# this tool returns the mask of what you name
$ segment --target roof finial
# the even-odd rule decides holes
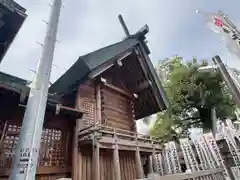
[[[119,20],[122,27],[127,37],[131,36],[130,35],[129,31],[127,27],[121,14],[119,15],[118,16]]]

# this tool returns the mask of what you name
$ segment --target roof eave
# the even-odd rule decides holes
[[[144,69],[150,73],[148,74],[152,76],[151,77],[149,80],[155,82],[154,84],[153,82],[152,88],[156,100],[160,109],[163,110],[167,109],[169,107],[169,103],[163,87],[161,82],[157,75],[156,71],[152,64],[150,59],[144,47],[143,42],[139,42],[139,47],[138,49],[142,55],[142,56],[144,60],[147,65],[147,67],[143,66],[142,68],[146,68]]]

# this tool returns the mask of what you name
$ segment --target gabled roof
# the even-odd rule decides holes
[[[21,93],[23,91],[27,92],[29,91],[29,87],[28,86],[29,82],[28,81],[11,75],[1,72],[0,73],[0,88],[4,86],[7,87],[12,90],[18,93]]]
[[[26,105],[27,103],[28,96],[30,91],[29,85],[29,81],[19,78],[15,76],[0,72],[0,108],[5,110],[6,111],[14,111],[14,107],[19,107],[20,103],[22,105]],[[49,96],[48,98],[46,110],[55,114],[62,115],[66,117],[69,117],[73,119],[79,118],[82,116],[82,112],[80,112],[72,108],[71,108],[61,105],[60,106],[61,102],[56,100],[54,97]]]
[[[118,56],[134,47],[134,46],[139,43],[137,39],[127,39],[117,43],[98,50],[80,57],[55,83],[53,83],[49,90],[51,94],[52,93],[68,93],[73,91],[80,82],[84,81],[87,77],[89,73],[90,73],[101,65],[107,62],[112,60],[112,61],[116,60]]]
[[[123,78],[129,89],[131,93],[135,94],[137,88],[137,97],[134,101],[135,114],[136,120],[153,114],[167,108],[168,106],[168,102],[164,90],[155,70],[151,61],[148,55],[149,51],[147,46],[143,40],[145,39],[143,36],[135,34],[120,42],[106,47],[80,57],[55,83],[53,83],[49,90],[50,93],[55,94],[64,95],[69,94],[75,91],[79,85],[89,78],[94,78],[99,75],[106,71],[116,63],[120,59],[124,59],[124,65],[122,69],[121,78]],[[144,79],[143,83],[147,83],[147,87],[140,87],[139,82],[143,80]],[[131,69],[131,72],[128,70]],[[139,92],[139,88],[141,89]]]

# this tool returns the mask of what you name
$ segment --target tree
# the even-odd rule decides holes
[[[211,109],[215,106],[218,119],[224,119],[228,118],[235,119],[234,109],[235,111],[235,104],[233,103],[231,94],[229,93],[223,80],[218,72],[213,72],[203,73],[198,71],[199,67],[206,66],[208,65],[207,61],[197,61],[195,57],[189,61],[184,61],[183,58],[177,56],[170,59],[166,59],[160,62],[157,68],[160,78],[164,77],[164,86],[170,105],[170,109],[158,114],[156,123],[150,131],[150,134],[156,136],[167,136],[171,138],[172,134],[179,134],[183,135],[188,133],[189,127],[202,127],[206,130],[211,128]],[[164,76],[162,74],[164,71]]]

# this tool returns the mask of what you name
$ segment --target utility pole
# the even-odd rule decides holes
[[[40,145],[42,131],[44,119],[47,100],[49,83],[56,40],[60,14],[62,3],[61,5],[62,0],[54,0],[52,7],[51,13],[47,28],[47,32],[46,36],[44,40],[44,44],[42,56],[38,64],[37,71],[35,79],[32,84],[22,124],[19,140],[13,161],[13,168],[10,176],[10,180],[34,180],[35,178],[36,171],[38,160]]]
[[[216,64],[219,71],[227,85],[229,89],[232,93],[234,99],[239,106],[240,104],[240,92],[238,88],[234,82],[225,66],[222,61],[220,57],[218,56],[216,56],[212,58],[213,62]]]
[[[217,127],[217,121],[216,108],[215,107],[211,109],[211,114],[212,128],[212,132],[214,137],[216,137]]]

